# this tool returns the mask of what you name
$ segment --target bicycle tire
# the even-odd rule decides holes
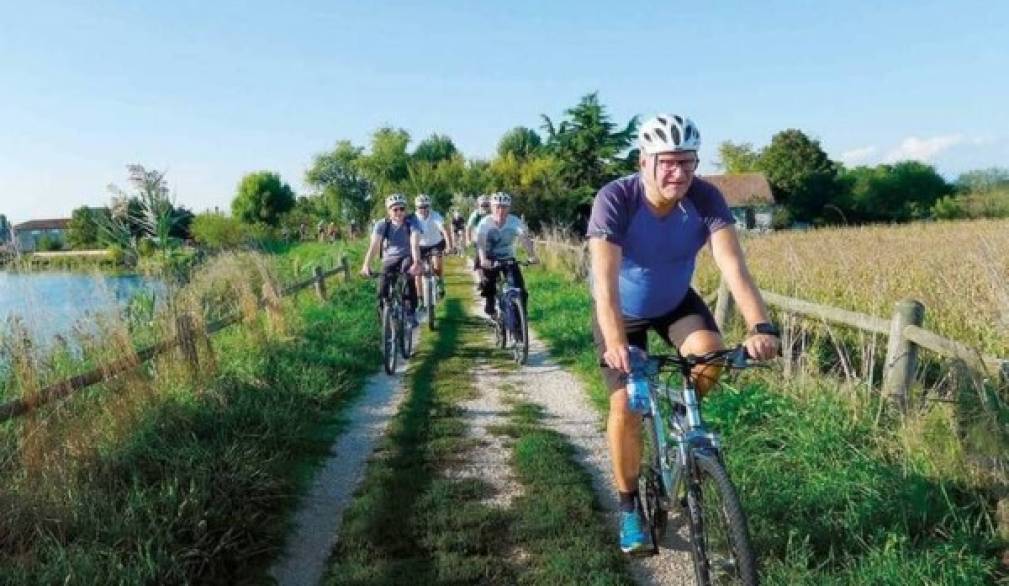
[[[691,451],[691,462],[687,491],[687,509],[691,538],[691,554],[697,583],[703,586],[715,584],[742,584],[748,586],[758,584],[756,559],[751,545],[746,519],[735,489],[724,467],[714,452],[707,449]],[[723,527],[712,527],[708,520],[720,520]],[[712,502],[717,497],[718,502]]]
[[[668,523],[668,511],[662,506],[661,473],[661,466],[658,448],[657,434],[652,419],[647,417],[644,423],[647,430],[645,437],[647,442],[646,451],[648,455],[647,461],[643,464],[639,479],[639,493],[643,510],[652,541],[652,554],[659,554],[659,543],[665,534]]]
[[[430,277],[426,277],[423,281],[425,290],[424,293],[424,302],[427,309],[427,315],[428,327],[430,331],[436,330],[435,317],[436,292],[434,290],[434,279]]]
[[[398,355],[396,328],[392,309],[387,303],[382,310],[382,332],[383,354],[383,366],[386,373],[390,375],[394,373],[397,365]]]
[[[401,355],[405,361],[409,359],[412,353],[413,335],[413,327],[407,315],[407,310],[405,305],[401,305],[399,320],[399,347],[401,351]]]
[[[528,332],[528,324],[524,308],[522,307],[521,298],[517,295],[511,298],[511,303],[513,310],[512,329],[513,327],[512,338],[513,356],[516,362],[520,365],[524,365],[528,358],[529,345]]]

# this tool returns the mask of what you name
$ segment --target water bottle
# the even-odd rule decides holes
[[[627,379],[628,406],[631,411],[638,414],[646,414],[650,408],[650,389],[648,375],[648,358],[645,351],[635,346],[629,346],[629,352],[631,371]]]

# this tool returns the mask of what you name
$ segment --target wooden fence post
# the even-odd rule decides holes
[[[906,325],[922,326],[925,306],[916,300],[907,299],[897,302],[891,321],[887,354],[884,365],[883,392],[893,400],[903,414],[908,410],[908,392],[915,373],[917,362],[917,345],[906,338],[903,332]]]
[[[350,280],[351,277],[350,272],[350,267],[348,258],[345,254],[341,258],[340,263],[344,274],[344,278],[345,282]]]
[[[714,317],[716,324],[720,330],[724,331],[731,317],[733,309],[733,300],[727,283],[724,278],[720,279],[716,302]]]
[[[177,316],[176,321],[176,341],[178,345],[182,359],[187,363],[191,374],[195,376],[199,371],[199,360],[195,336],[195,328],[192,316],[186,312]]]
[[[315,290],[320,300],[326,300],[326,288],[323,274],[323,270],[321,266],[314,266]]]

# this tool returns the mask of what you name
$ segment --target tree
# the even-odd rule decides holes
[[[109,208],[93,208],[82,206],[73,211],[71,219],[68,226],[67,241],[72,249],[87,249],[99,247],[102,241],[99,222],[107,222],[110,218]]]
[[[999,188],[1009,188],[1009,169],[998,167],[992,167],[987,169],[974,170],[961,174],[956,181],[957,187],[965,191],[987,191]]]
[[[502,158],[511,155],[519,159],[524,159],[537,154],[542,150],[542,141],[538,133],[528,127],[518,126],[506,132],[499,141],[497,148],[498,157]]]
[[[388,127],[384,127],[377,130],[372,137],[371,152],[360,159],[361,168],[365,175],[375,187],[377,197],[376,201],[381,199],[389,193],[401,189],[403,182],[407,180],[409,173],[408,166],[410,157],[406,149],[411,137],[405,130]]]
[[[413,161],[418,161],[435,164],[452,159],[458,152],[456,147],[451,139],[447,135],[432,134],[431,136],[421,141],[414,150],[412,157]]]
[[[371,184],[365,176],[361,166],[363,155],[363,149],[354,146],[350,141],[340,140],[332,151],[317,155],[312,166],[306,173],[306,184],[320,190],[319,204],[316,210],[309,210],[309,201],[298,207],[308,215],[315,211],[331,219],[354,220],[362,224],[367,221],[372,207],[373,193]]]
[[[291,209],[295,203],[294,194],[289,185],[283,182],[277,173],[265,171],[260,171],[246,174],[240,182],[236,196],[232,202],[232,215],[245,223],[253,224],[260,223],[272,226],[277,226],[281,215]]]
[[[924,218],[932,214],[932,209],[943,197],[951,194],[954,190],[932,166],[916,161],[905,161],[893,165],[863,166],[844,172],[843,179],[850,188],[848,199],[849,220],[899,222]],[[949,205],[939,208],[939,213],[949,215]]]
[[[556,125],[549,117],[543,114],[544,128],[547,135],[546,151],[556,156],[562,166],[562,177],[566,185],[576,196],[577,204],[586,204],[602,185],[634,168],[634,162],[620,156],[631,144],[637,125],[636,116],[622,129],[618,129],[599,101],[597,93],[592,93],[583,97],[577,105],[565,111],[567,118]]]
[[[837,205],[837,199],[842,193],[842,186],[838,180],[839,165],[831,161],[818,142],[797,129],[788,129],[774,135],[770,144],[761,153],[757,167],[767,177],[776,201],[787,208],[796,221],[823,222],[827,204]]]
[[[736,144],[729,141],[725,141],[718,146],[719,160],[718,166],[728,174],[737,174],[757,171],[760,157],[760,153],[754,149],[750,143],[742,143]]]
[[[9,242],[12,238],[12,229],[10,224],[7,218],[4,214],[0,214],[0,245]]]

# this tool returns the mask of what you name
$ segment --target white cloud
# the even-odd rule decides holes
[[[889,152],[884,158],[884,162],[891,163],[907,160],[913,160],[928,162],[941,152],[945,151],[966,141],[965,137],[960,133],[926,138],[921,138],[913,136],[904,139],[899,146]]]
[[[840,162],[849,167],[856,166],[861,163],[865,163],[871,156],[877,152],[877,147],[874,145],[867,146],[853,149],[844,152],[839,155]]]

